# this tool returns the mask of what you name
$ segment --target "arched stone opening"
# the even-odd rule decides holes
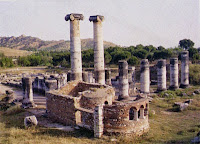
[[[104,104],[107,105],[108,105],[108,101],[105,101]]]
[[[139,113],[138,116],[140,119],[144,119],[144,105],[141,105],[140,110],[137,112]]]
[[[131,107],[129,111],[129,120],[136,120],[137,122],[138,118],[138,112],[136,108],[135,107]]]
[[[149,105],[147,103],[146,106],[144,110],[144,116],[147,116],[148,115],[148,111],[149,107],[148,109]]]

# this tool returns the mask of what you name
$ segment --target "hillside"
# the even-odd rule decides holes
[[[38,38],[29,36],[22,35],[18,37],[11,36],[13,37],[0,37],[0,47],[5,47],[14,49],[19,50],[54,50],[58,51],[63,50],[68,50],[70,47],[70,41],[58,40],[60,41],[45,41]],[[82,39],[81,41],[82,49],[85,50],[83,49],[93,48],[93,39]],[[112,46],[116,46],[115,44],[110,42],[104,41],[104,48],[110,47]]]
[[[0,48],[0,53],[3,53],[5,56],[12,57],[26,56],[32,53],[33,52],[22,50],[18,50],[9,48],[1,47]]]

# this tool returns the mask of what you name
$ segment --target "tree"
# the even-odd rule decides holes
[[[139,58],[144,59],[147,57],[148,52],[146,50],[142,49],[135,51],[133,55]]]
[[[192,59],[192,63],[195,63],[200,60],[200,55],[197,53],[193,55]]]
[[[139,61],[137,57],[133,56],[128,60],[128,64],[130,65],[134,65],[134,66],[139,64]]]
[[[153,45],[148,45],[150,46],[145,46],[144,49],[149,52],[153,52],[157,50],[156,49]]]
[[[62,62],[61,61],[61,66],[64,67],[68,67],[68,63],[65,58],[64,58]]]
[[[194,42],[189,39],[184,39],[179,41],[179,46],[183,49],[188,50],[188,49],[193,47],[194,46]]]
[[[105,63],[105,64],[109,64],[112,59],[112,56],[106,51],[104,51]]]
[[[189,48],[188,52],[189,50],[189,57],[192,58],[194,56],[192,55],[198,54],[198,50],[195,48]]]
[[[116,62],[117,64],[119,60],[127,60],[131,57],[131,53],[127,51],[115,51],[110,54],[113,56],[112,59],[112,63],[116,64]]]
[[[160,51],[156,51],[153,56],[154,61],[155,60],[158,59],[162,59],[160,58],[165,59],[170,58],[172,55],[173,54],[171,49],[167,49]]]
[[[156,48],[158,49],[156,50],[162,50],[166,49],[162,46],[160,46]]]

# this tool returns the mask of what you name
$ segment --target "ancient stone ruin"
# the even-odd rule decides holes
[[[33,99],[33,92],[38,92],[46,95],[46,109],[48,117],[52,120],[63,124],[75,127],[83,127],[93,131],[95,137],[100,138],[103,134],[108,135],[114,134],[135,135],[140,135],[149,130],[148,114],[149,108],[149,101],[148,97],[152,92],[150,89],[150,67],[147,59],[142,59],[140,66],[140,90],[136,90],[136,67],[129,67],[127,61],[121,60],[119,62],[118,74],[115,78],[111,79],[111,68],[105,68],[104,61],[103,35],[102,24],[104,17],[99,15],[90,16],[89,21],[93,21],[94,39],[94,71],[82,71],[81,43],[80,36],[80,21],[84,18],[82,14],[72,14],[74,13],[66,15],[65,20],[70,22],[70,42],[71,64],[71,69],[68,73],[58,74],[33,74],[28,75],[22,74],[17,76],[22,78],[20,79],[6,78],[10,75],[6,75],[2,76],[6,79],[2,84],[22,88],[24,92],[22,104],[25,108],[35,107]],[[167,90],[167,79],[166,60],[162,59],[157,62],[157,91],[163,91]],[[188,51],[183,51],[181,57],[181,83],[180,87],[185,88],[189,86],[189,60]],[[170,82],[169,89],[175,89],[179,88],[179,79],[178,58],[170,58]]]
[[[112,87],[111,72],[109,68],[105,69],[104,62],[103,33],[102,35],[102,22],[105,17],[98,15],[94,16],[90,16],[89,20],[93,21],[94,33],[94,75],[91,73],[82,72],[82,66],[80,42],[79,20],[83,20],[83,15],[79,14],[70,14],[65,17],[66,21],[70,20],[70,36],[71,68],[70,81],[64,86],[46,92],[47,102],[46,106],[48,117],[63,124],[68,125],[83,127],[94,131],[94,137],[100,137],[104,134],[118,133],[140,135],[149,129],[148,116],[148,109],[149,105],[147,96],[137,95],[129,95],[129,84],[133,90],[134,88],[133,80],[134,78],[134,68],[128,68],[128,63],[125,61],[119,61],[119,76],[118,83],[119,95],[116,95],[114,87]]]

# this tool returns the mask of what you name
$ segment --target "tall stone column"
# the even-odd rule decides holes
[[[82,14],[72,14],[74,13],[66,15],[65,19],[66,21],[70,20],[70,48],[71,66],[71,73],[70,80],[81,80],[82,82],[82,65],[81,48],[80,30],[80,26],[79,24],[80,20],[84,20],[82,19],[84,18]]]
[[[141,61],[140,70],[140,89],[142,93],[149,93],[150,91],[150,77],[149,64],[148,59],[144,59]]]
[[[160,59],[157,64],[157,85],[158,83],[157,91],[162,91],[166,90],[166,60],[162,59]]]
[[[169,89],[175,90],[176,89],[179,87],[178,84],[178,75],[179,71],[178,66],[178,58],[171,58],[170,61],[170,85]]]
[[[24,85],[23,91],[24,89],[24,95],[22,103],[23,107],[27,108],[30,107],[34,107],[35,105],[33,100],[33,96],[32,81],[33,81],[31,77],[26,77],[21,80],[23,80],[22,83],[23,87]]]
[[[187,51],[183,51],[181,54],[181,83],[180,87],[183,88],[185,88],[189,86],[189,52]]]
[[[89,20],[90,22],[93,21],[94,40],[94,65],[95,77],[95,81],[96,83],[105,84],[105,76],[104,59],[104,51],[103,40],[103,36],[102,23],[104,19],[104,17],[99,15],[95,15],[97,16],[90,16]]]
[[[129,96],[129,90],[128,75],[128,65],[127,61],[121,60],[119,62],[119,95],[118,100],[120,100],[127,99]]]

